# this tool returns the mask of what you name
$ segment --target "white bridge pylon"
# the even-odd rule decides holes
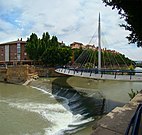
[[[55,70],[55,72],[67,75],[74,76],[89,78],[95,79],[98,80],[111,80],[126,81],[142,81],[142,71],[133,71],[115,70],[111,71],[107,70],[98,71],[97,69],[91,70],[79,70],[71,68],[59,68]]]

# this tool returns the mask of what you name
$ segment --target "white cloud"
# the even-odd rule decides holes
[[[48,31],[52,35],[56,35],[60,41],[64,41],[66,44],[70,44],[72,42],[77,41],[81,42],[85,44],[89,43],[90,40],[95,31],[97,36],[98,16],[99,12],[101,13],[101,17],[102,31],[103,35],[102,38],[107,44],[103,44],[104,47],[115,49],[121,52],[124,52],[125,54],[133,59],[142,59],[142,57],[139,52],[138,55],[133,55],[136,51],[140,52],[142,50],[133,45],[127,45],[128,40],[124,38],[129,34],[125,30],[119,27],[122,22],[118,16],[117,11],[113,10],[109,7],[105,7],[101,0],[72,0],[30,0],[26,2],[23,0],[0,0],[0,6],[1,10],[0,15],[0,42],[11,40],[14,40],[21,36],[26,39],[32,32],[36,32],[40,37],[42,33]],[[8,18],[3,19],[3,16],[8,14]],[[125,50],[129,50],[130,54]],[[12,20],[10,17],[13,17]],[[9,20],[7,19],[11,19],[11,21]],[[13,14],[14,11],[14,16]]]

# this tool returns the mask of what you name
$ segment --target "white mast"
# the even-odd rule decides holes
[[[101,32],[100,19],[100,12],[99,14],[99,18],[98,31],[98,70],[102,69],[101,68]]]

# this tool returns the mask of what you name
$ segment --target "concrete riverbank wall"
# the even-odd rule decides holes
[[[65,76],[67,75],[57,73],[56,71],[55,73],[55,68],[53,67],[54,68],[40,67],[35,67],[35,71],[37,72],[39,77],[56,77]]]
[[[5,81],[6,77],[6,75],[7,69],[2,67],[1,69],[0,67],[0,81],[3,82]]]
[[[101,119],[93,126],[93,130],[94,130],[92,134],[90,135],[124,135],[131,119],[135,112],[138,105],[138,104],[142,103],[142,91],[136,95],[130,102],[122,107],[117,107],[114,109],[109,113]]]
[[[1,82],[16,83],[23,83],[33,78],[44,77],[53,77],[66,76],[63,74],[59,74],[55,72],[55,68],[50,68],[38,67],[26,65],[15,65],[17,66],[12,65],[11,66],[5,67],[0,67],[0,80]]]
[[[15,65],[17,66],[2,67],[0,69],[0,80],[1,82],[14,83],[18,84],[20,83],[24,83],[24,82],[33,78],[37,78],[38,76],[37,72],[36,72],[34,67],[27,65]]]

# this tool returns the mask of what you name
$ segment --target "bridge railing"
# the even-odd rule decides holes
[[[122,79],[123,81],[123,79],[126,80],[140,80],[138,81],[142,80],[142,71],[136,70],[124,70],[108,69],[103,69],[99,70],[96,68],[81,68],[75,67],[77,68],[71,67],[64,67],[66,66],[58,68],[58,72],[65,74],[72,75],[82,76],[96,78],[94,77],[98,78],[103,79],[104,76],[104,78],[120,80]],[[140,73],[141,74],[136,74],[136,73]],[[124,76],[126,77],[123,77]]]
[[[101,74],[115,74],[113,75],[117,74],[121,74],[122,75],[124,74],[127,75],[125,74],[130,75],[135,75],[135,73],[142,73],[142,71],[128,70],[117,70],[113,69],[115,70],[111,69],[103,69],[99,70],[96,68],[80,68],[66,67],[58,67],[60,68],[65,70],[65,69],[78,72],[80,71],[81,72],[91,72],[96,74],[100,73]]]
[[[139,104],[135,112],[135,113],[132,118],[129,124],[127,129],[126,130],[125,135],[142,135],[142,104]]]

